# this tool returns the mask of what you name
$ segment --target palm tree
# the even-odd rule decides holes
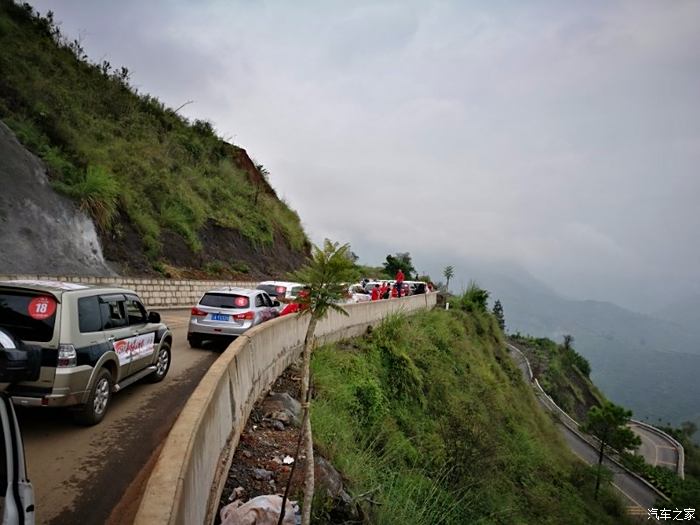
[[[348,315],[344,308],[339,304],[344,298],[347,288],[346,283],[352,281],[355,275],[355,267],[350,257],[350,244],[340,245],[325,239],[323,249],[313,245],[311,258],[305,266],[291,275],[292,280],[307,284],[307,293],[297,299],[301,306],[302,315],[309,315],[310,319],[304,341],[301,391],[303,412],[302,432],[305,436],[306,466],[302,525],[309,525],[311,515],[311,507],[314,491],[314,464],[313,445],[309,406],[310,400],[310,371],[311,355],[314,344],[314,336],[317,323],[332,310]]]
[[[454,275],[454,267],[451,265],[447,265],[449,266],[446,266],[443,272],[444,277],[445,277],[447,282],[445,287],[448,292],[449,290],[449,284],[450,280]]]

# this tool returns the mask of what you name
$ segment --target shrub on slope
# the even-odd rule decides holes
[[[592,498],[590,472],[568,452],[551,420],[544,414],[503,347],[502,336],[494,318],[486,313],[436,310],[419,316],[389,318],[370,335],[349,342],[321,347],[315,353],[313,364],[315,391],[312,416],[317,447],[346,475],[356,496],[364,494],[364,506],[373,523],[534,523],[623,523],[622,508],[614,496],[607,492],[597,504]],[[322,523],[323,511],[320,504],[316,515]]]
[[[262,248],[273,244],[276,235],[284,238],[291,248],[301,252],[307,243],[298,215],[278,198],[263,176],[242,150],[218,138],[211,124],[204,121],[190,122],[151,96],[139,93],[129,85],[129,73],[126,68],[114,69],[107,61],[91,65],[77,40],[69,40],[62,34],[50,15],[38,17],[27,4],[19,5],[9,0],[0,1],[0,117],[17,135],[21,142],[44,160],[49,167],[55,188],[76,199],[84,209],[90,212],[102,230],[117,238],[123,233],[117,217],[133,224],[142,237],[145,249],[152,261],[161,254],[163,229],[171,230],[183,237],[192,251],[200,251],[203,245],[198,232],[208,222],[237,230],[254,245]]]

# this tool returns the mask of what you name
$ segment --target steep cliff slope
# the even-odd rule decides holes
[[[4,273],[40,273],[51,267],[54,272],[61,274],[108,275],[113,273],[104,260],[96,230],[91,219],[68,198],[57,194],[50,186],[45,167],[41,161],[21,146],[8,128],[0,122],[0,259],[0,271]]]
[[[476,523],[562,524],[627,523],[623,506],[609,489],[595,502],[591,472],[568,451],[552,421],[543,412],[504,347],[502,336],[494,318],[485,312],[466,313],[454,308],[414,316],[389,318],[368,336],[316,349],[312,363],[314,390],[312,417],[315,444],[319,452],[343,472],[351,490],[371,523],[453,524]],[[317,510],[322,516],[326,507]]]
[[[51,188],[72,198],[94,223],[106,259],[120,272],[141,274],[156,271],[174,274],[245,274],[258,277],[282,273],[298,266],[308,251],[309,244],[297,214],[276,196],[261,166],[256,166],[244,150],[219,139],[209,121],[190,122],[148,94],[141,94],[130,86],[128,68],[115,69],[107,62],[92,65],[78,42],[63,35],[50,14],[40,18],[27,4],[19,5],[9,0],[0,1],[0,118],[16,135],[20,142],[45,163]],[[16,168],[22,163],[16,160],[4,167],[4,177],[17,181],[33,168]],[[26,254],[10,252],[7,257],[22,262]],[[56,272],[48,257],[42,271]],[[53,220],[52,210],[47,209],[45,220]]]

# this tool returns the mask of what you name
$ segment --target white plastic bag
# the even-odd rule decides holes
[[[222,525],[277,525],[282,506],[282,497],[277,495],[263,495],[252,499],[244,504],[241,500],[237,500],[230,504],[222,508],[220,513]],[[300,522],[297,520],[296,503],[287,499],[285,516],[283,521],[283,525],[296,525]]]

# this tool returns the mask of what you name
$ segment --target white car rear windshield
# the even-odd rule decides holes
[[[268,284],[261,284],[256,287],[259,290],[265,291],[269,296],[274,297],[284,297],[287,289],[285,286]]]
[[[220,308],[241,309],[249,308],[250,304],[249,298],[247,296],[241,295],[222,293],[206,293],[200,301],[200,305]]]

